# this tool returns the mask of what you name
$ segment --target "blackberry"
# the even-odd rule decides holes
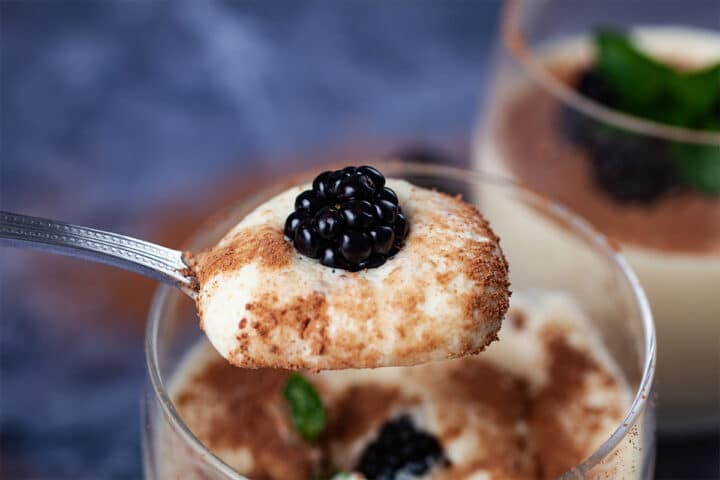
[[[366,446],[360,457],[359,463],[355,470],[361,473],[369,480],[393,480],[410,476],[421,476],[438,463],[447,463],[441,446],[436,438],[430,434],[415,428],[409,416],[403,415],[385,423],[382,427],[377,438]]]
[[[651,203],[678,185],[678,178],[675,165],[661,141],[641,138],[625,132],[617,132],[614,139],[604,144],[594,146],[590,152],[592,176],[597,185],[619,203],[634,203],[647,204]]]
[[[597,70],[591,68],[581,72],[576,82],[576,90],[582,95],[596,102],[608,107],[613,107],[616,102],[615,95],[610,85]]]
[[[618,203],[632,203],[649,204],[676,186],[677,180],[674,163],[670,158],[666,147],[661,141],[641,137],[603,123],[569,106],[562,104],[559,114],[560,127],[567,140],[585,153],[589,159],[591,175],[595,183]],[[580,73],[575,84],[578,93],[607,107],[614,108],[616,103],[615,95],[611,87],[597,70],[590,68]]]
[[[598,121],[572,106],[562,103],[559,115],[560,125],[567,139],[574,144],[582,147],[603,139],[598,137],[602,135],[603,126]],[[591,68],[580,73],[574,85],[575,90],[580,94],[589,99],[608,107],[612,108],[615,102],[614,95],[610,86],[597,71]]]
[[[361,166],[323,172],[314,179],[311,190],[304,191],[296,198],[295,209],[287,218],[284,229],[285,236],[292,241],[297,251],[311,258],[317,258],[325,266],[353,271],[378,267],[400,250],[409,232],[409,224],[399,205],[397,194],[385,185],[385,178],[375,167]]]

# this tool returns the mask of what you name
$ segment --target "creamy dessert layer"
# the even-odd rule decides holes
[[[414,186],[404,181],[390,179],[387,183],[395,192],[411,226],[403,247],[379,267],[352,272],[328,267],[297,252],[283,234],[283,225],[303,187],[292,188],[258,207],[229,232],[216,246],[196,257],[200,288],[197,304],[202,327],[216,350],[235,366],[255,368],[266,367],[313,370],[408,365],[478,353],[495,339],[508,305],[508,266],[500,249],[498,239],[478,211],[458,198]]]
[[[232,367],[204,342],[185,358],[169,389],[183,420],[206,446],[236,470],[252,479],[293,479],[330,478],[335,471],[356,472],[370,478],[471,479],[551,479],[589,457],[621,422],[632,400],[630,390],[587,318],[568,295],[551,291],[517,292],[498,341],[480,356],[413,366],[302,374],[317,390],[326,410],[327,425],[315,442],[302,439],[293,427],[283,390],[292,372],[271,369],[249,370]],[[615,475],[635,463],[621,452],[613,457]],[[183,466],[168,465],[170,476]],[[376,472],[394,472],[395,477],[383,477]]]

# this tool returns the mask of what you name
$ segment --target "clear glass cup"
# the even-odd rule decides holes
[[[503,249],[511,266],[511,279],[514,291],[536,287],[560,289],[573,296],[601,333],[608,349],[634,392],[634,400],[624,419],[594,454],[561,478],[651,478],[654,464],[654,409],[652,392],[655,356],[654,329],[647,301],[633,273],[605,237],[563,207],[505,181],[454,168],[402,163],[388,163],[380,168],[389,177],[402,178],[418,185],[462,195],[468,201],[475,203],[501,237]],[[146,344],[148,382],[144,397],[143,442],[145,473],[147,479],[168,479],[168,471],[180,472],[180,478],[217,479],[244,479],[204,446],[186,426],[172,402],[167,387],[185,353],[203,337],[191,302],[177,290],[163,286],[155,294],[149,316]],[[273,187],[241,203],[222,219],[201,232],[188,247],[193,250],[213,244],[230,226],[258,204],[284,189],[285,186]]]
[[[602,182],[618,183],[613,177],[646,179],[666,173],[667,163],[681,154],[686,166],[694,168],[701,161],[720,170],[720,131],[692,130],[661,124],[613,110],[579,94],[570,84],[582,69],[592,62],[594,51],[590,35],[599,27],[611,27],[631,32],[644,49],[672,61],[703,65],[720,60],[720,33],[717,28],[717,2],[704,0],[691,0],[679,2],[645,1],[510,0],[506,4],[483,120],[476,137],[473,165],[481,170],[510,179],[568,206],[622,246],[623,254],[639,277],[650,301],[658,331],[658,427],[666,431],[700,430],[716,427],[720,421],[720,294],[720,195],[702,194],[676,188],[649,202],[620,201],[608,194]]]

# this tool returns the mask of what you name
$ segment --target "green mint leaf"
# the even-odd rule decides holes
[[[719,122],[713,110],[720,99],[720,63],[704,69],[692,72],[683,72],[675,74],[673,82],[670,86],[674,94],[683,104],[690,117],[682,126],[700,129],[714,129],[713,125]]]
[[[623,33],[606,29],[598,31],[595,36],[597,70],[607,82],[614,95],[614,107],[626,113],[670,125],[700,130],[720,131],[720,63],[696,71],[681,71],[654,59],[638,49]],[[720,194],[720,148],[716,145],[694,145],[667,142],[681,180],[684,184],[700,192],[708,194]]]
[[[671,150],[679,176],[683,183],[696,190],[703,193],[714,195],[720,194],[720,146],[706,145],[692,145],[675,143]]]
[[[284,395],[290,406],[292,418],[295,427],[299,434],[305,439],[311,441],[316,439],[323,429],[325,425],[325,411],[321,400],[316,390],[307,380],[295,372],[289,377],[284,390]]]
[[[596,33],[595,40],[598,71],[608,83],[616,96],[617,108],[624,112],[666,124],[690,128],[717,130],[718,124],[714,110],[720,99],[720,63],[701,70],[693,71],[681,71],[652,58],[641,51],[622,33],[610,30],[600,30]]]
[[[598,71],[605,78],[626,108],[636,109],[649,106],[661,95],[671,70],[636,49],[623,33],[610,30],[599,30],[596,34],[595,39]]]
[[[355,473],[342,472],[338,472],[330,479],[333,480],[361,480],[365,478],[359,474]]]

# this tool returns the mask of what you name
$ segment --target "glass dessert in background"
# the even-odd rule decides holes
[[[591,228],[556,205],[513,186],[459,170],[396,164],[381,168],[388,177],[401,178],[421,187],[436,187],[448,193],[472,192],[473,197],[464,199],[477,205],[499,236],[510,265],[513,295],[509,314],[500,331],[500,339],[479,356],[415,366],[296,374],[279,370],[243,370],[231,366],[211,349],[200,330],[191,304],[169,289],[160,288],[151,311],[147,342],[149,381],[145,402],[144,454],[147,478],[329,478],[358,469],[369,478],[400,478],[399,473],[423,478],[541,478],[555,478],[567,471],[590,478],[651,478],[653,449],[653,407],[650,402],[654,361],[653,325],[643,294],[621,258]],[[228,227],[281,189],[271,189],[240,204],[226,224],[216,224],[195,239],[194,250],[214,243]],[[324,408],[322,422],[315,415],[299,425],[286,400],[296,389],[305,390],[309,384]],[[551,244],[551,257],[561,250],[570,258],[557,270],[553,260],[531,244],[537,232],[545,232]],[[534,209],[547,214],[529,224],[508,213]],[[410,446],[395,452],[390,447]]]
[[[476,138],[475,159],[477,168],[511,179],[564,204],[619,243],[647,293],[658,329],[659,427],[664,430],[712,429],[720,419],[720,368],[718,354],[720,329],[720,204],[720,37],[713,3],[701,0],[685,2],[508,2],[503,22],[502,47],[497,56],[495,77],[487,97],[489,108]]]

